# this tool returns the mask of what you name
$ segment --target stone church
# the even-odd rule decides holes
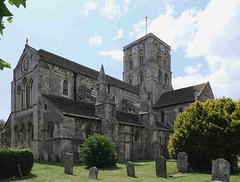
[[[11,112],[2,134],[2,147],[15,148],[29,148],[34,151],[36,160],[50,160],[53,155],[63,161],[66,152],[73,153],[75,162],[79,161],[81,145],[86,138],[95,134],[105,134],[114,142],[119,162],[143,159],[155,159],[159,154],[168,157],[167,145],[174,130],[173,126],[178,114],[186,109],[195,100],[205,101],[214,97],[209,82],[176,90],[172,89],[172,79],[170,46],[151,33],[127,45],[123,49],[124,54],[123,61],[123,81],[117,79],[105,74],[103,65],[99,72],[44,50],[37,50],[26,44],[18,63],[13,73],[13,80],[11,84]]]

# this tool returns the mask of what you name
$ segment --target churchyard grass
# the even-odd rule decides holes
[[[125,164],[117,164],[117,167],[111,168],[100,168],[98,175],[98,181],[110,182],[139,181],[149,182],[154,181],[163,181],[170,182],[174,181],[195,182],[209,182],[211,179],[211,174],[202,172],[193,172],[187,175],[188,176],[174,177],[162,178],[156,177],[155,161],[136,161],[132,163],[135,165],[135,173],[136,177],[127,177],[126,166]],[[74,164],[73,175],[64,174],[64,163],[57,163],[35,162],[32,170],[30,174],[22,179],[18,178],[1,180],[2,181],[36,181],[40,182],[45,181],[62,181],[66,182],[75,181],[94,181],[89,179],[88,180],[89,169],[86,168],[86,166],[79,164]],[[167,172],[168,176],[171,175],[176,175],[177,169],[177,164],[175,160],[167,160]],[[240,166],[231,172],[230,181],[235,182],[240,181]]]

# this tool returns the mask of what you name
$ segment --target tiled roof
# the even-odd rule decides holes
[[[99,118],[95,115],[95,105],[91,103],[85,102],[76,102],[68,98],[63,97],[54,95],[48,95],[44,94],[43,96],[52,104],[59,110],[62,112],[66,113],[79,115],[91,117],[95,118]]]
[[[60,111],[63,113],[73,114],[74,115],[78,115],[95,118],[98,119],[98,118],[95,114],[95,104],[87,102],[76,102],[68,98],[63,97],[54,95],[50,95],[44,94],[43,96]],[[142,125],[138,123],[138,115],[136,114],[128,113],[120,111],[116,111],[116,118],[119,122],[133,124]]]
[[[184,88],[171,91],[165,92],[161,95],[159,99],[156,103],[153,108],[158,108],[175,105],[178,104],[193,102],[194,102],[207,84],[208,83],[205,83],[201,84]]]
[[[136,125],[140,125],[144,126],[137,121],[139,121],[138,119],[138,115],[136,114],[128,113],[120,111],[118,111],[117,110],[116,115],[117,120],[123,123],[135,124]]]
[[[45,61],[62,67],[70,70],[76,73],[84,75],[94,79],[97,80],[97,79],[99,72],[90,68],[84,66],[75,62],[71,61],[67,59],[54,54],[44,50],[41,49],[38,51],[40,55],[40,59],[44,60]],[[134,93],[139,94],[140,90],[140,88],[133,86],[127,83],[117,79],[110,76],[106,75],[107,82],[111,85],[113,85],[126,90]]]
[[[168,124],[157,122],[156,121],[156,125],[158,129],[162,130],[173,131],[173,128]]]

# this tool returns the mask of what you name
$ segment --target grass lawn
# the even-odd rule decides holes
[[[153,181],[165,181],[169,182],[173,181],[196,182],[209,182],[211,179],[211,173],[201,173],[203,172],[195,173],[190,173],[185,176],[178,177],[174,177],[162,178],[156,177],[155,166],[155,161],[137,161],[132,163],[135,165],[135,172],[136,176],[135,178],[127,176],[126,168],[126,164],[117,164],[117,167],[111,168],[100,169],[98,175],[98,181],[111,182],[137,181],[142,181],[146,182]],[[66,182],[75,181],[96,181],[88,179],[89,168],[88,170],[85,165],[78,164],[74,164],[73,175],[64,174],[64,163],[53,163],[39,162],[35,162],[31,174],[30,174],[22,179],[19,178],[2,180],[0,181],[37,181],[41,182],[46,181],[62,181]],[[172,175],[177,172],[177,164],[175,160],[167,160],[167,171],[168,175]],[[234,169],[231,173],[230,180],[232,182],[240,182],[240,167]]]

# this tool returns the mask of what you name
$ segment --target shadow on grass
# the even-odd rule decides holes
[[[14,177],[6,179],[0,179],[1,181],[2,182],[16,181],[20,181],[23,180],[36,178],[37,176],[31,173],[27,175],[22,178],[18,177]]]

